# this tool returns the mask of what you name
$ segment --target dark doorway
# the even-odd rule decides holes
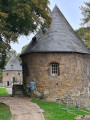
[[[13,83],[15,83],[16,79],[17,78],[13,77]]]
[[[9,81],[7,81],[7,86],[9,86]]]

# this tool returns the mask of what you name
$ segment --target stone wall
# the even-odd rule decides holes
[[[22,83],[22,71],[3,71],[3,83],[5,83],[7,87],[7,83],[9,80],[9,84],[13,84],[13,77],[15,77],[15,82],[18,83]]]
[[[12,90],[12,95],[15,96],[20,97],[24,97],[24,92],[23,85],[13,85]]]
[[[32,53],[24,56],[22,56],[23,62],[23,64],[27,64],[28,74],[26,75],[24,75],[24,81],[26,85],[27,89],[28,88],[30,87],[30,83],[31,81],[35,82],[35,92],[41,93],[47,99],[53,101],[59,96],[61,96],[63,100],[69,93],[74,98],[80,97],[80,95],[84,97],[82,98],[88,97],[89,92],[88,91],[88,90],[90,86],[90,55],[79,54],[73,53]],[[60,73],[58,76],[52,76],[50,73],[50,63],[51,63],[54,62],[59,63],[59,67]]]

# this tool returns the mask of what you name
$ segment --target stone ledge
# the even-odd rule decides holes
[[[90,115],[81,115],[83,116],[79,116],[75,118],[73,119],[75,120],[90,120]]]

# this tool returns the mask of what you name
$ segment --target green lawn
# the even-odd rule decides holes
[[[81,109],[83,111],[76,111],[78,110],[76,108],[73,109],[76,109],[76,110],[74,110],[70,108],[69,107],[69,112],[68,112],[64,110],[59,109],[59,107],[58,103],[53,102],[49,102],[38,100],[33,99],[32,102],[33,102],[39,105],[45,112],[44,111],[45,120],[74,120],[75,117],[81,115],[90,114],[90,111],[89,110],[85,110]],[[60,105],[64,108],[67,106],[64,105]]]
[[[0,103],[0,120],[11,120],[12,116],[9,108],[7,105]]]
[[[7,88],[0,88],[0,95],[8,95],[8,93],[6,89]]]

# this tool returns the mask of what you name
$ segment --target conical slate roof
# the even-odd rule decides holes
[[[39,31],[39,32],[32,40],[28,46],[22,54],[21,56],[25,54],[27,54],[33,52],[68,52],[83,53],[90,54],[88,50],[85,46],[84,42],[80,39],[70,25],[61,12],[57,6],[55,6],[51,14],[52,22],[49,29],[48,28],[45,34],[41,34],[43,33]]]
[[[13,54],[11,58],[6,65],[4,71],[21,71],[22,69],[22,65],[21,67],[20,63],[15,54]]]

